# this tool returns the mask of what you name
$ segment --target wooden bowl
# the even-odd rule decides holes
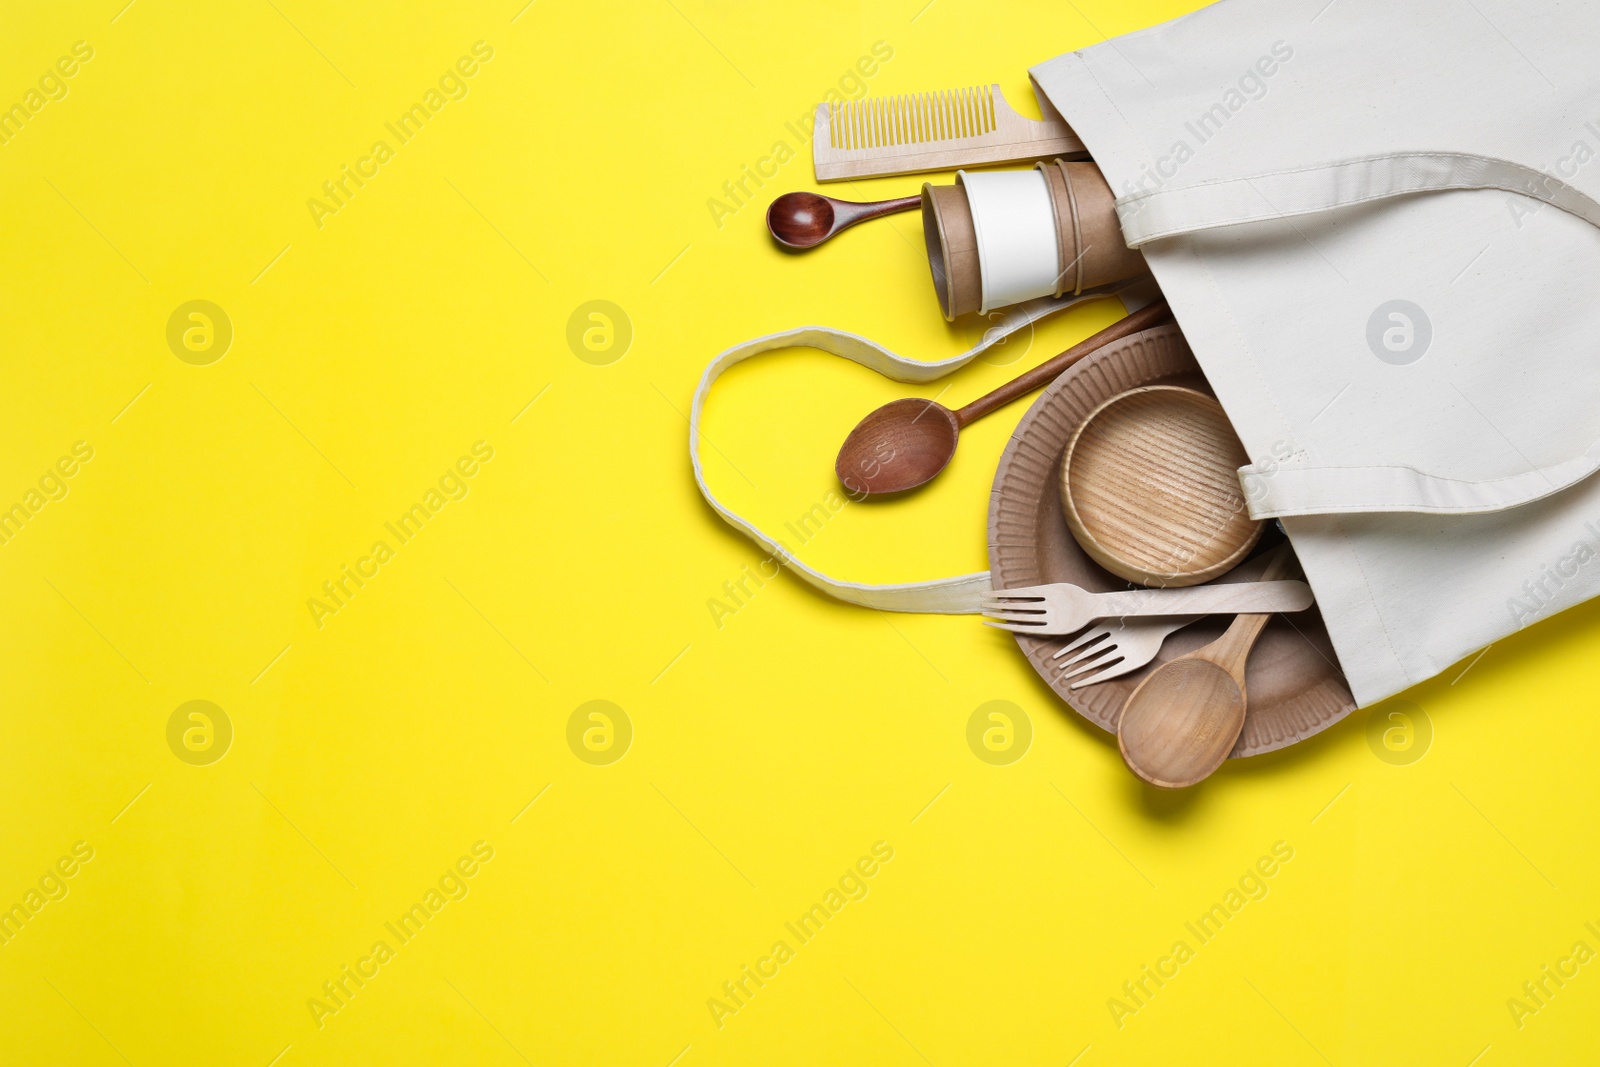
[[[1178,327],[1164,326],[1138,333],[1100,349],[1069,369],[1043,392],[1019,423],[998,464],[990,501],[988,539],[992,580],[996,589],[1067,581],[1092,591],[1125,590],[1127,581],[1110,573],[1086,554],[1068,529],[1060,499],[1060,463],[1066,444],[1091,411],[1121,392],[1149,385],[1170,384],[1210,392]],[[1244,728],[1230,759],[1278,750],[1328,728],[1354,710],[1355,703],[1316,607],[1294,616],[1273,618],[1261,636],[1247,664],[1248,707]],[[1100,728],[1114,734],[1125,699],[1158,666],[1217,639],[1231,620],[1212,616],[1171,635],[1152,665],[1117,679],[1071,691],[1053,655],[1072,638],[1016,636],[1017,644],[1034,670],[1063,703]],[[1263,539],[1262,552],[1278,541],[1275,530]]]
[[[1061,497],[1066,523],[1085,552],[1110,573],[1149,586],[1178,587],[1202,584],[1230,571],[1247,557],[1262,534],[1264,523],[1250,518],[1236,471],[1249,460],[1218,401],[1201,391],[1174,385],[1153,385],[1133,389],[1105,400],[1089,414],[1067,442],[1061,468]]]

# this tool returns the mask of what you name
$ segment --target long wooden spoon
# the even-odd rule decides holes
[[[1203,780],[1217,769],[1235,746],[1246,718],[1245,668],[1250,652],[1271,616],[1264,614],[1238,615],[1225,633],[1213,643],[1162,665],[1145,679],[1124,703],[1118,725],[1118,746],[1127,765],[1136,775],[1155,786],[1171,789],[1186,788]],[[1261,577],[1264,582],[1293,576],[1298,566],[1289,544],[1281,546]]]
[[[1051,382],[1070,366],[1105,345],[1161,323],[1171,316],[1166,300],[1157,300],[955,412],[930,399],[908,398],[886,404],[865,417],[847,437],[836,459],[836,474],[844,487],[857,495],[889,494],[919,487],[935,478],[953,458],[962,427]]]
[[[921,195],[876,202],[863,203],[843,201],[810,192],[798,191],[781,195],[772,202],[767,213],[767,225],[774,239],[789,249],[804,250],[817,246],[843,230],[860,222],[920,207]]]

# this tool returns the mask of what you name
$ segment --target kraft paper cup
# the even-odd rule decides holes
[[[1126,246],[1115,211],[1115,196],[1097,166],[1090,162],[1069,162],[1060,159],[1035,165],[1043,173],[1050,191],[1062,270],[1054,295],[1075,293],[1135,277],[1149,271],[1141,252]]]
[[[981,277],[976,232],[965,190],[960,185],[940,186],[924,183],[922,190],[924,235],[935,289],[944,317],[949,321],[978,310],[982,299]]]
[[[1008,304],[1038,297],[1077,293],[1149,273],[1141,252],[1126,247],[1115,212],[1115,196],[1094,163],[1056,160],[1034,167],[1049,196],[1030,197],[1027,209],[1038,217],[1026,224],[1054,234],[1056,246],[1055,265],[1034,271],[1027,285],[1018,286],[1013,277],[1000,294]],[[927,182],[922,189],[924,235],[935,289],[943,313],[948,322],[972,312],[994,310],[985,306],[985,256],[996,279],[1007,273],[998,263],[1015,266],[1012,257],[1038,259],[1033,243],[1008,251],[1006,232],[1017,233],[1017,204],[986,201],[975,206],[972,198],[1003,196],[1010,183],[986,181],[978,171],[971,190],[959,175],[955,185],[937,186]],[[1008,226],[986,230],[981,246],[978,215],[1003,218]]]

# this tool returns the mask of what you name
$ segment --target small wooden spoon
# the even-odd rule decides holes
[[[1162,665],[1148,676],[1128,698],[1121,711],[1118,726],[1119,749],[1128,767],[1143,780],[1161,788],[1178,789],[1195,785],[1215,771],[1234,748],[1244,724],[1246,712],[1245,666],[1254,644],[1271,616],[1263,614],[1238,615],[1225,633],[1213,643]],[[1280,547],[1262,575],[1263,582],[1293,576],[1298,566],[1289,544]]]
[[[861,421],[844,441],[836,461],[836,474],[842,485],[856,495],[889,494],[919,487],[935,478],[953,458],[962,427],[1051,382],[1070,366],[1105,345],[1152,327],[1171,317],[1166,300],[1155,301],[955,412],[929,399],[908,397],[880,407]]]
[[[798,191],[781,195],[772,202],[767,213],[767,226],[775,240],[789,249],[803,250],[815,247],[845,229],[860,222],[920,207],[921,195],[868,203],[846,202],[810,192]]]

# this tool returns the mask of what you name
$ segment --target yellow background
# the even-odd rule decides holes
[[[0,152],[0,506],[19,501],[77,440],[95,454],[0,552],[4,741],[0,745],[0,906],[18,902],[80,840],[95,854],[0,952],[0,1062],[15,1064],[1078,1064],[1176,1062],[1531,1064],[1594,1062],[1600,1050],[1600,965],[1587,964],[1519,1027],[1506,1003],[1597,927],[1595,608],[1580,609],[1496,646],[1394,704],[1430,744],[1382,761],[1361,713],[1295,750],[1230,766],[1180,797],[1140,788],[1106,737],[1060,707],[1005,638],[966,619],[881,615],[832,603],[784,576],[718,621],[708,603],[762,557],[701,504],[685,461],[687,403],[704,362],[737,340],[798,324],[825,322],[934,359],[973,340],[938,317],[914,215],[871,224],[804,258],[781,255],[763,235],[763,207],[775,192],[813,186],[808,152],[787,128],[881,40],[894,54],[867,82],[876,94],[1001,81],[1011,101],[1028,101],[1027,65],[1183,13],[1185,3],[735,3],[730,0],[339,5],[293,0],[99,0],[11,6],[0,39],[0,104],[18,100],[79,39],[95,54]],[[707,423],[709,476],[734,506],[776,530],[833,492],[832,452],[857,417],[905,389],[813,353],[747,363],[721,385]],[[1021,404],[972,428],[951,471],[913,500],[841,509],[800,555],[830,573],[876,582],[981,570],[988,480]],[[306,605],[479,440],[495,458],[320,629]],[[320,1028],[308,1004],[480,840],[495,850],[453,901]],[[894,852],[853,900],[720,1027],[707,1005],[880,840]],[[947,399],[962,403],[1112,319],[1104,306],[1076,310],[950,381]],[[220,361],[190,366],[167,348],[168,316],[195,298],[224,308],[235,337]],[[992,699],[1017,704],[1032,724],[1031,748],[1009,766],[981,762],[966,743],[968,717]],[[621,360],[592,366],[568,349],[568,316],[597,298],[624,308],[634,339]],[[223,708],[235,735],[222,760],[191,766],[168,747],[168,718],[191,699]],[[622,707],[634,733],[623,759],[595,767],[568,747],[568,718],[591,699]],[[480,39],[495,52],[408,145],[384,131]],[[1294,855],[1208,945],[1185,930],[1280,840]],[[306,202],[382,137],[397,154],[319,229]],[[719,227],[706,203],[782,139],[799,154]],[[1119,1028],[1107,1003],[1182,938],[1196,956]],[[867,199],[912,192],[921,179],[896,177],[827,191]]]

